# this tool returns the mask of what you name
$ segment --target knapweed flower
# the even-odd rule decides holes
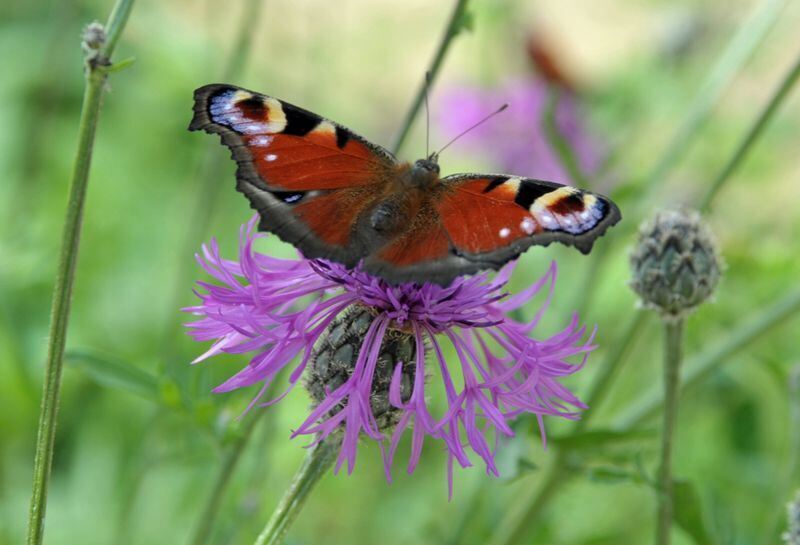
[[[482,88],[465,86],[444,91],[439,97],[433,112],[436,117],[436,126],[444,133],[445,142],[506,102],[510,108],[498,118],[484,123],[472,130],[459,140],[459,146],[464,146],[493,163],[495,168],[505,172],[574,185],[578,181],[572,180],[545,130],[553,89],[547,82],[532,77],[508,81],[498,86]],[[598,173],[604,155],[598,142],[590,136],[582,120],[576,96],[561,90],[554,114],[555,127],[563,140],[570,145],[578,169],[586,176]]]
[[[579,369],[594,345],[575,315],[565,330],[539,341],[530,336],[548,305],[556,276],[555,263],[542,278],[514,296],[503,291],[515,265],[508,265],[490,280],[487,274],[459,278],[447,286],[411,283],[391,286],[382,279],[323,260],[279,259],[254,251],[253,244],[266,235],[254,232],[255,219],[241,228],[239,261],[223,260],[213,239],[197,260],[217,282],[199,282],[200,305],[184,309],[201,318],[187,325],[192,338],[215,343],[196,362],[220,353],[251,354],[249,363],[213,391],[224,392],[259,384],[261,388],[250,405],[268,405],[281,399],[299,382],[305,382],[313,401],[310,413],[291,436],[310,435],[314,444],[327,439],[341,441],[335,472],[346,462],[349,473],[353,470],[360,437],[380,442],[388,478],[400,437],[407,432],[411,437],[410,472],[417,466],[426,437],[442,442],[448,453],[448,480],[452,489],[453,461],[464,467],[471,466],[468,450],[478,454],[490,474],[499,475],[494,456],[501,438],[515,435],[509,421],[523,414],[535,415],[543,432],[542,416],[550,415],[576,419],[584,404],[558,381]],[[506,315],[546,289],[547,301],[530,322],[519,323]],[[288,367],[288,389],[274,400],[261,398],[281,370]],[[448,346],[456,356],[445,357]],[[446,407],[435,412],[433,405]]]

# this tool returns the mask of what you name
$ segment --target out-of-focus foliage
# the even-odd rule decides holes
[[[192,303],[191,281],[202,276],[192,255],[212,234],[232,253],[240,224],[251,216],[245,200],[234,191],[233,163],[210,137],[186,132],[195,87],[221,79],[237,35],[245,2],[180,1],[136,3],[118,49],[118,58],[136,56],[135,65],[112,76],[101,116],[94,155],[69,336],[46,535],[49,545],[186,543],[197,522],[225,452],[245,425],[236,419],[254,391],[214,396],[209,391],[244,361],[230,355],[196,368],[188,364],[202,349],[185,337],[178,308]],[[762,1],[555,0],[471,2],[472,30],[458,37],[436,85],[492,85],[532,73],[524,45],[531,31],[545,34],[577,86],[587,123],[611,151],[609,184],[602,188],[618,199],[626,220],[597,246],[607,246],[602,275],[585,290],[591,259],[564,248],[535,249],[523,255],[518,277],[538,278],[554,257],[561,272],[545,331],[555,331],[578,305],[585,321],[599,324],[599,349],[569,387],[582,394],[635,308],[628,285],[627,253],[639,213],[698,200],[798,53],[799,4],[790,1],[760,48],[743,63],[680,159],[655,189],[643,186],[709,72],[736,30]],[[0,282],[0,543],[20,543],[24,535],[51,293],[82,92],[80,30],[88,21],[105,18],[112,3],[99,0],[44,0],[40,2],[3,2],[0,11]],[[378,143],[390,144],[439,38],[450,8],[448,2],[372,2],[365,0],[286,2],[263,0],[251,52],[234,83],[286,99],[341,122]],[[726,543],[766,543],[778,540],[788,495],[799,475],[787,474],[791,451],[789,368],[800,361],[796,318],[745,348],[682,400],[675,469],[704,515],[684,514],[692,535],[707,531]],[[484,543],[505,512],[532,489],[549,458],[532,426],[522,426],[505,465],[508,478],[493,481],[477,469],[455,472],[455,499],[448,504],[442,452],[429,448],[414,476],[398,471],[391,486],[384,482],[378,448],[363,445],[355,474],[325,477],[290,534],[290,543],[445,543],[458,524],[466,524],[464,543]],[[795,92],[743,166],[717,196],[708,219],[729,265],[713,302],[688,320],[686,350],[695,354],[798,284],[800,276],[800,161],[800,94]],[[617,433],[606,427],[641,392],[660,378],[660,332],[652,319],[635,342],[624,371],[582,439],[571,458],[579,476],[555,497],[538,527],[537,543],[572,544],[646,543],[651,539],[653,494],[647,480],[654,464],[652,432]],[[301,421],[309,400],[299,391],[277,407],[246,417],[261,419],[237,469],[210,543],[251,543],[304,455],[299,441],[288,441],[289,431]],[[456,144],[441,159],[443,171],[492,170],[493,152],[467,153]],[[419,122],[402,156],[414,160],[424,154],[424,125]],[[264,250],[291,256],[292,248],[274,241]],[[463,522],[460,515],[477,502],[476,516]],[[550,430],[554,436],[567,436],[571,423]],[[676,532],[677,543],[692,543],[690,533]]]

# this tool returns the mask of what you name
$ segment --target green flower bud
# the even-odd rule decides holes
[[[657,213],[654,219],[641,227],[638,242],[631,255],[632,280],[631,287],[640,297],[644,305],[658,310],[664,319],[680,319],[695,309],[712,295],[719,281],[722,266],[713,236],[697,212],[686,210],[668,210]]]
[[[331,323],[314,348],[305,383],[315,407],[326,398],[326,391],[333,392],[352,376],[365,336],[374,317],[367,307],[355,304],[346,309]],[[373,376],[370,403],[380,431],[392,430],[404,412],[392,406],[389,400],[390,385],[396,365],[402,360],[401,399],[406,402],[411,396],[415,375],[416,344],[413,333],[391,328],[385,332]],[[344,407],[340,404],[330,411],[331,415],[336,414]]]

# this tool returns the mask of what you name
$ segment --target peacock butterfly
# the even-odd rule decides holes
[[[497,269],[531,246],[562,242],[588,254],[596,238],[622,218],[616,205],[606,197],[562,184],[509,175],[458,174],[440,178],[437,153],[412,163],[399,162],[392,153],[345,128],[318,115],[278,99],[226,84],[210,84],[195,90],[194,116],[188,129],[219,134],[237,162],[237,189],[246,195],[261,218],[259,226],[297,247],[307,258],[325,258],[353,268],[360,263],[363,269],[392,283],[428,281],[446,285],[456,277],[486,269]]]

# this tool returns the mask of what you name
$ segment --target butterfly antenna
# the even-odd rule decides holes
[[[429,97],[428,98],[431,81],[431,75],[430,71],[426,71],[425,76],[425,82],[426,80],[424,97],[425,101],[426,121],[426,148],[425,157],[429,157],[430,135],[430,120]]]
[[[453,138],[441,148],[436,152],[431,157],[437,157],[447,148],[456,141],[469,132],[476,128],[496,115],[502,112],[510,106],[506,103],[501,106],[496,110],[486,116],[463,131]]]

